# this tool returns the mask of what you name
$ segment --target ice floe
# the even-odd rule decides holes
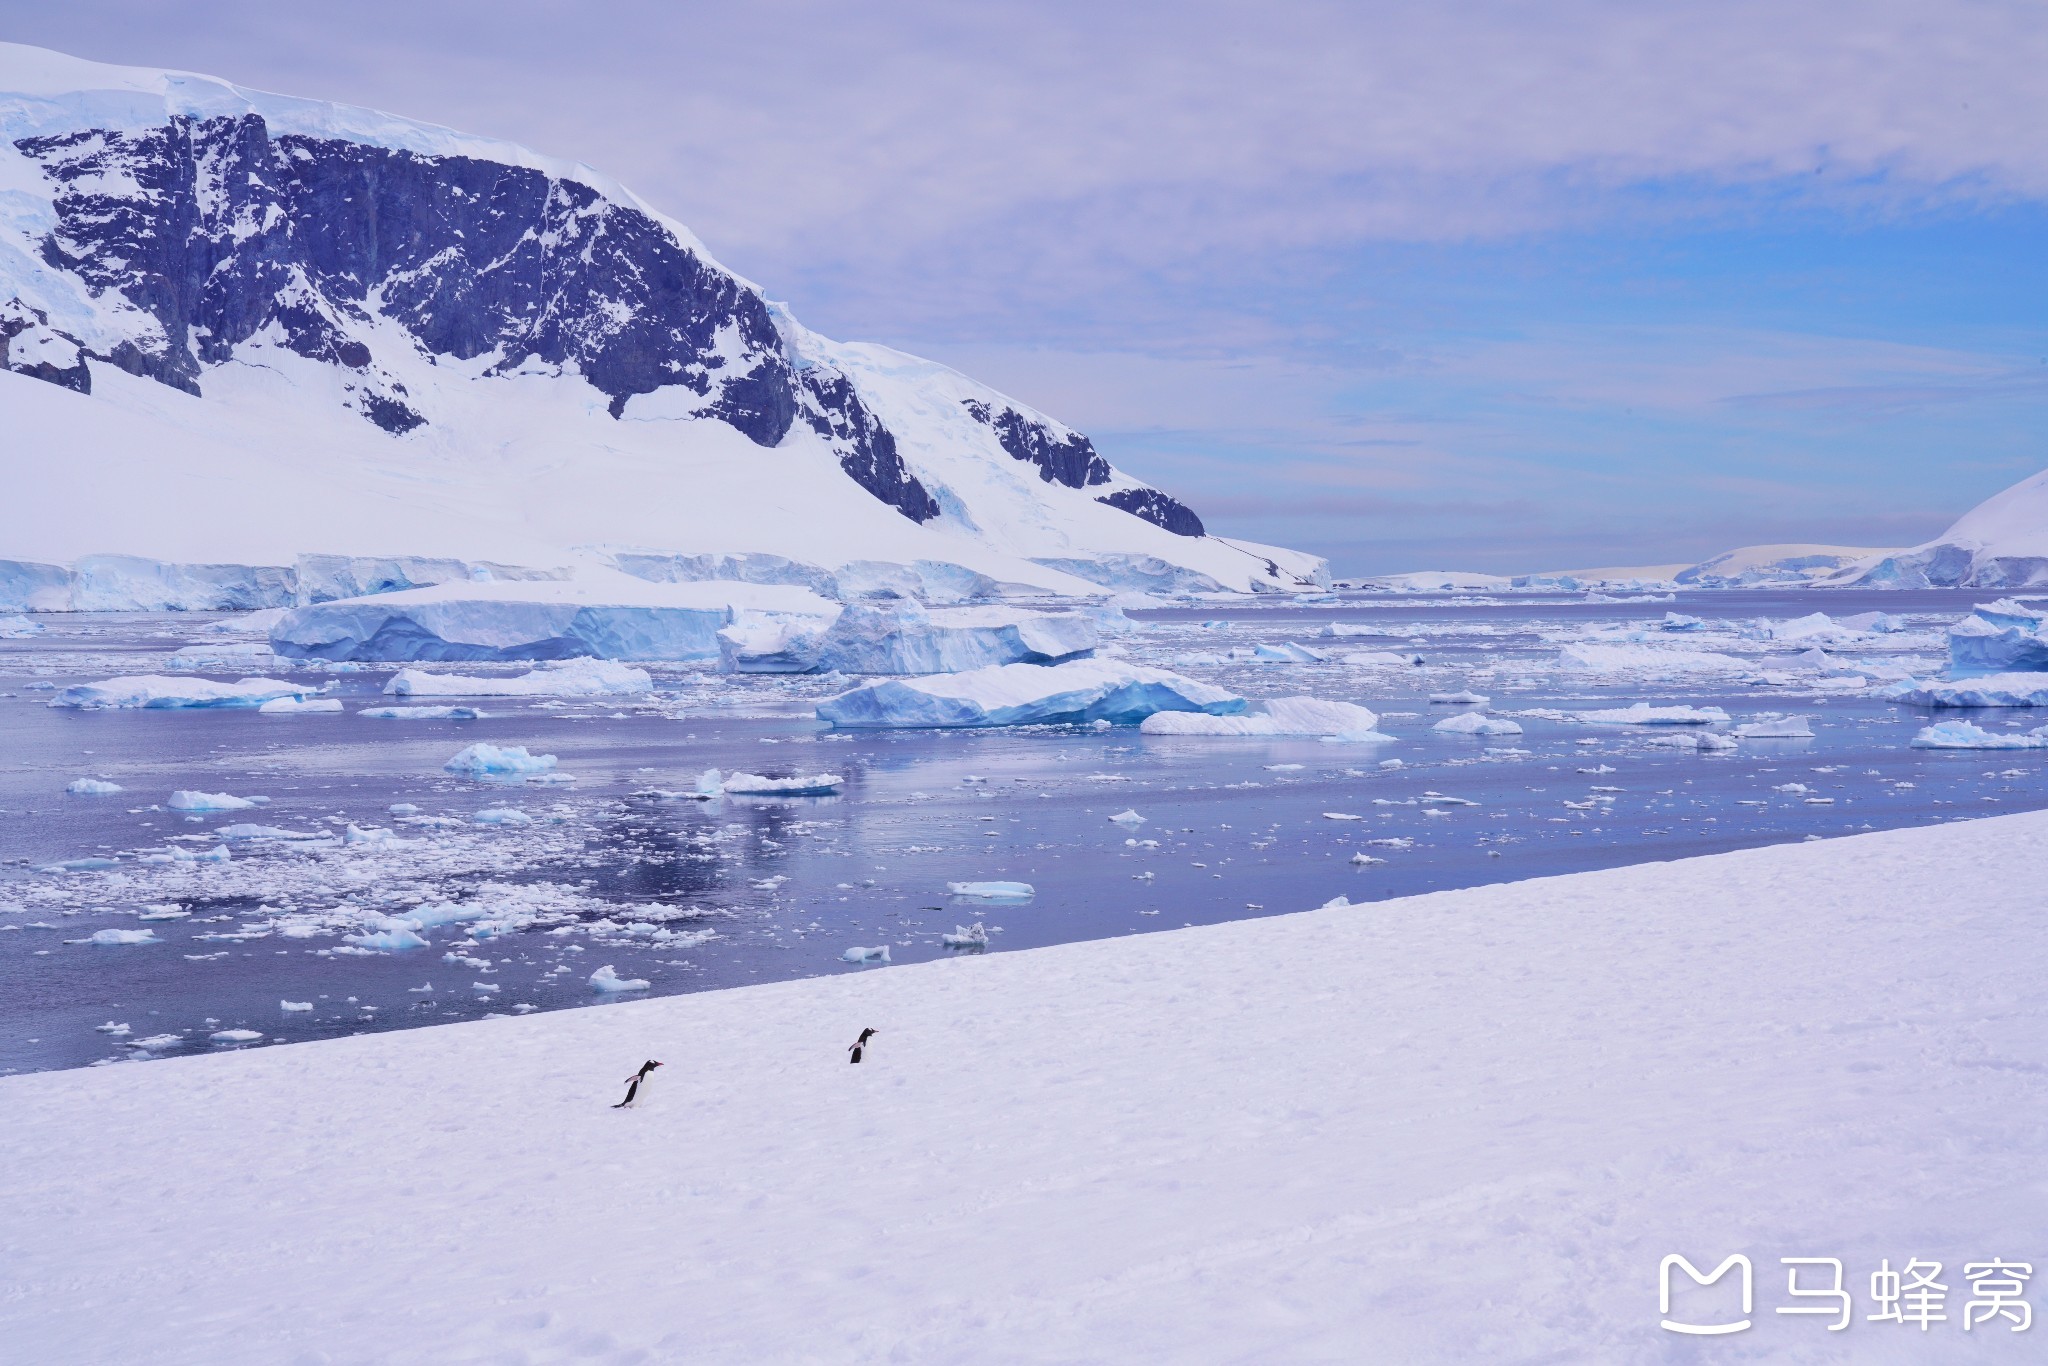
[[[1246,712],[1228,715],[1179,711],[1154,713],[1139,725],[1143,734],[1163,736],[1262,737],[1306,737],[1366,741],[1389,741],[1393,738],[1377,731],[1378,715],[1358,704],[1305,697],[1280,697],[1254,702]]]
[[[2034,749],[2048,747],[2048,727],[2022,734],[1988,732],[1967,721],[1952,720],[1933,724],[1919,731],[1910,742],[1912,748],[1985,750]]]
[[[488,714],[477,708],[461,705],[422,705],[418,706],[388,706],[362,709],[356,714],[361,717],[371,719],[425,720],[432,719],[469,720],[482,719]]]
[[[962,672],[1013,663],[1045,664],[1079,656],[1102,643],[1097,616],[1084,613],[1045,613],[995,606],[927,610],[912,602],[850,603],[826,631],[819,645],[818,658],[821,668],[852,674],[918,675]]]
[[[1483,736],[1521,735],[1524,729],[1515,721],[1477,711],[1468,711],[1442,718],[1432,726],[1432,730],[1444,733]]]
[[[964,881],[948,883],[948,892],[952,897],[989,902],[1023,902],[1035,898],[1035,889],[1032,884],[1013,881]]]
[[[1226,715],[1244,710],[1244,699],[1227,691],[1163,670],[1111,660],[1087,659],[1055,665],[1014,664],[913,679],[892,679],[863,685],[818,704],[817,716],[837,726],[852,728],[962,728],[1101,721],[1133,725],[1158,712],[1191,710]]]
[[[717,790],[721,795],[758,796],[813,796],[832,795],[839,792],[846,780],[839,774],[792,775],[783,777],[770,777],[735,771],[718,782]]]
[[[261,704],[257,710],[263,715],[341,714],[344,710],[343,701],[334,698],[307,699],[280,697]]]
[[[548,773],[557,768],[557,756],[551,754],[533,755],[523,746],[505,747],[479,742],[466,747],[448,760],[443,766],[446,771],[474,778],[525,778]]]
[[[142,675],[122,677],[67,687],[49,702],[50,707],[86,709],[255,708],[278,698],[302,699],[319,689],[266,678],[245,678],[233,684],[197,678]]]
[[[1813,738],[1814,733],[1807,716],[1789,716],[1780,718],[1743,723],[1734,727],[1733,735],[1743,738]]]
[[[983,923],[978,921],[972,926],[956,926],[953,932],[941,934],[941,943],[944,947],[959,949],[964,948],[985,949],[989,942],[989,935]]]
[[[875,946],[871,947],[855,946],[844,950],[840,956],[841,960],[849,963],[890,962],[890,949],[886,946]]]
[[[256,800],[223,793],[208,793],[190,789],[174,791],[165,803],[170,809],[188,812],[213,812],[251,809],[263,803]]]
[[[643,694],[652,691],[652,678],[645,670],[611,660],[580,658],[547,662],[528,673],[509,677],[482,677],[437,673],[415,668],[401,669],[383,688],[385,695],[420,697],[477,696],[498,697],[577,697]]]
[[[1560,669],[1593,672],[1727,673],[1748,671],[1754,667],[1751,662],[1725,653],[1648,645],[1580,643],[1564,645],[1559,651],[1557,665]]]
[[[1577,720],[1591,724],[1616,725],[1701,725],[1725,723],[1730,720],[1728,713],[1719,707],[1699,707],[1688,705],[1657,706],[1639,702],[1625,708],[1583,710],[1576,713]]]
[[[1941,681],[1907,680],[1885,687],[1876,694],[1881,699],[1910,705],[1943,708],[1998,707],[2048,707],[2048,672],[2015,672]]]
[[[118,794],[124,790],[121,785],[109,781],[82,777],[72,781],[66,788],[67,793],[76,796],[97,796]]]
[[[606,964],[593,972],[588,979],[591,989],[603,993],[616,993],[646,990],[653,984],[647,979],[619,977],[613,965]]]

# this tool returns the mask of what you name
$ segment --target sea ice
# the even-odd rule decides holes
[[[1160,711],[1195,711],[1226,715],[1244,710],[1244,699],[1224,690],[1162,670],[1111,660],[1089,659],[1054,665],[1015,664],[913,679],[893,679],[867,684],[818,704],[817,716],[837,726],[853,728],[958,728],[1103,721],[1133,725]]]
[[[261,804],[257,801],[228,794],[211,794],[195,790],[180,790],[173,793],[165,804],[171,809],[189,812],[207,812],[251,809]]]
[[[1662,630],[1672,632],[1703,630],[1706,624],[1701,618],[1671,611],[1666,613],[1661,625]]]
[[[1689,730],[1673,733],[1659,734],[1650,738],[1648,743],[1659,747],[1695,750],[1705,752],[1731,751],[1738,748],[1736,740],[1726,735],[1704,730]]]
[[[232,684],[197,678],[144,675],[123,677],[67,687],[47,704],[56,708],[95,709],[254,708],[278,698],[304,698],[319,689],[265,678],[246,678]]]
[[[1386,651],[1358,651],[1345,654],[1340,661],[1345,665],[1359,667],[1400,666],[1415,666],[1424,663],[1420,655],[1398,653]]]
[[[948,893],[954,897],[991,902],[1023,902],[1035,898],[1035,889],[1032,884],[1012,881],[966,881],[948,883]]]
[[[395,924],[383,929],[344,936],[347,943],[375,952],[395,953],[426,948],[430,942],[413,930],[402,925]]]
[[[1161,711],[1145,718],[1139,729],[1146,735],[1226,737],[1314,737],[1361,741],[1384,741],[1392,739],[1376,730],[1378,715],[1366,708],[1352,703],[1303,697],[1268,698],[1254,704],[1243,714],[1219,715],[1207,712]]]
[[[481,810],[475,813],[472,819],[476,824],[506,826],[518,826],[529,825],[533,823],[532,817],[520,809],[507,807]]]
[[[24,615],[15,614],[0,617],[0,638],[25,638],[42,633],[46,628]]]
[[[66,789],[69,794],[77,796],[96,796],[117,794],[124,790],[122,786],[108,781],[90,778],[79,778],[71,782]]]
[[[942,945],[949,948],[986,948],[989,942],[989,935],[983,923],[978,921],[972,926],[956,926],[953,932],[940,935]]]
[[[1968,707],[2048,707],[2048,672],[2013,672],[1941,681],[1905,680],[1885,687],[1873,694],[1880,699],[1916,706],[1961,708]]]
[[[2015,749],[2031,749],[2048,747],[2048,736],[2041,732],[2047,728],[2022,734],[1988,732],[1969,722],[1960,720],[1941,722],[1928,726],[1917,733],[1910,743],[1913,748],[1992,750]]]
[[[890,949],[886,946],[863,947],[857,946],[845,949],[840,956],[842,961],[852,963],[877,962],[890,963]]]
[[[784,796],[808,796],[837,794],[845,780],[837,774],[794,775],[777,778],[738,772],[723,777],[718,789],[723,795]]]
[[[1432,730],[1443,733],[1482,736],[1520,735],[1524,733],[1522,727],[1515,721],[1477,711],[1468,711],[1443,718],[1432,726]]]
[[[1143,824],[1147,823],[1147,818],[1138,813],[1133,809],[1126,809],[1125,811],[1111,815],[1107,819],[1111,822],[1126,826],[1134,829]]]
[[[508,697],[575,697],[643,694],[652,691],[652,680],[647,671],[611,660],[579,658],[544,663],[529,673],[512,677],[479,677],[436,673],[414,668],[402,669],[382,688],[385,695],[423,697],[471,696]]]
[[[282,999],[278,1002],[280,1009],[286,1012],[311,1012],[315,1007],[312,1002],[296,1002]]]
[[[1728,722],[1731,718],[1719,707],[1695,707],[1690,705],[1656,706],[1640,702],[1624,708],[1583,711],[1575,713],[1580,721],[1594,724],[1653,725],[1703,725]]]
[[[1743,738],[1812,738],[1814,733],[1806,716],[1789,716],[1784,718],[1743,723],[1734,728],[1733,735]]]
[[[1253,648],[1253,659],[1258,662],[1291,663],[1323,663],[1328,657],[1324,652],[1293,642],[1261,643]]]
[[[649,989],[652,983],[646,979],[631,979],[618,977],[613,965],[606,964],[590,975],[589,984],[593,990],[603,993],[616,993]]]
[[[110,928],[96,931],[84,941],[95,945],[106,946],[154,944],[164,942],[157,938],[153,930],[145,928],[132,930]]]
[[[1748,671],[1752,666],[1750,662],[1727,654],[1681,648],[1630,644],[1582,644],[1568,644],[1560,649],[1557,664],[1562,669],[1602,672],[1726,673]]]
[[[523,746],[505,747],[479,742],[462,749],[442,766],[446,771],[477,779],[514,777],[523,778],[548,773],[556,768],[558,758],[553,754],[532,755]]]
[[[1429,697],[1429,703],[1437,705],[1468,705],[1482,707],[1490,705],[1490,697],[1467,690],[1454,692],[1432,693]]]
[[[477,708],[460,705],[426,705],[422,706],[392,706],[361,709],[356,715],[364,718],[412,720],[435,719],[466,720],[483,719],[488,714]]]
[[[258,1041],[263,1037],[260,1031],[244,1029],[228,1029],[214,1032],[210,1036],[211,1041],[218,1044],[244,1043]]]
[[[338,699],[301,699],[289,697],[280,697],[264,703],[257,709],[262,715],[341,714],[344,710],[344,703]]]

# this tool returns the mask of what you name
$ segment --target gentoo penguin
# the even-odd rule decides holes
[[[634,1107],[641,1092],[653,1070],[663,1065],[659,1061],[647,1060],[636,1073],[626,1079],[628,1089],[624,1099],[610,1108],[630,1108]]]
[[[865,1047],[869,1041],[878,1031],[872,1028],[864,1028],[855,1043],[849,1047],[850,1063],[856,1064],[861,1063]]]

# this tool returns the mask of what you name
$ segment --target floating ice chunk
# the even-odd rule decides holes
[[[237,841],[250,840],[320,841],[332,839],[331,835],[322,831],[299,831],[259,824],[238,823],[218,828],[214,832],[220,839]],[[226,861],[226,845],[213,847],[221,852],[218,857]],[[194,857],[206,857],[203,853]]]
[[[1719,707],[1695,707],[1690,705],[1656,706],[1640,702],[1624,708],[1576,712],[1577,719],[1587,723],[1614,725],[1703,725],[1729,722],[1730,717]]]
[[[942,945],[949,948],[986,948],[989,942],[989,935],[982,922],[977,921],[972,927],[956,926],[954,932],[940,935]]]
[[[794,775],[779,778],[736,772],[724,778],[718,789],[724,795],[783,796],[831,795],[839,792],[845,782],[842,776],[834,774]]]
[[[181,1035],[165,1033],[138,1039],[130,1040],[123,1046],[142,1051],[157,1052],[180,1046],[185,1042]]]
[[[1336,821],[1356,821],[1364,819],[1357,814],[1337,812],[1322,812],[1323,818]]]
[[[180,670],[237,670],[250,673],[280,667],[280,661],[267,642],[257,641],[215,640],[190,643],[173,653],[165,662],[168,667]]]
[[[1909,747],[1937,749],[1968,749],[1981,750],[2030,749],[2048,747],[2048,736],[2035,732],[2024,734],[1998,733],[1986,731],[1967,721],[1944,721],[1927,727],[1918,732]]]
[[[279,1005],[281,1010],[287,1012],[309,1012],[314,1009],[314,1005],[311,1001],[303,1002],[297,1002],[281,999]]]
[[[147,906],[137,918],[143,922],[161,922],[188,918],[191,912],[174,903],[164,903]]]
[[[532,755],[523,746],[502,748],[488,743],[481,742],[465,747],[444,764],[445,771],[477,779],[492,778],[526,778],[552,771],[557,765],[557,757],[551,754]]]
[[[276,698],[262,704],[258,709],[262,715],[341,714],[344,710],[344,704],[338,699],[302,699],[286,697]]]
[[[962,672],[1015,663],[1044,664],[1075,657],[1100,645],[1099,618],[1089,613],[1044,613],[1003,606],[950,608],[928,611],[911,601],[883,603],[856,602],[846,607],[824,635],[817,655],[822,668],[853,674],[919,675]]]
[[[379,827],[363,828],[349,822],[345,830],[344,843],[350,845],[402,845],[409,842],[398,838],[391,829]]]
[[[109,928],[94,932],[83,942],[104,946],[156,944],[162,942],[151,929],[121,929]]]
[[[1385,741],[1393,739],[1375,730],[1379,717],[1371,710],[1352,703],[1303,697],[1283,697],[1262,700],[1245,713],[1233,715],[1178,711],[1156,713],[1142,721],[1140,731],[1148,735],[1234,737],[1316,737],[1363,741]]]
[[[1437,705],[1467,705],[1483,707],[1490,705],[1490,697],[1467,690],[1454,692],[1432,693],[1429,697],[1429,703]]]
[[[948,882],[948,892],[955,897],[988,902],[1023,902],[1035,898],[1035,889],[1031,884],[1011,881]]]
[[[143,675],[114,678],[96,683],[74,685],[58,693],[48,705],[54,708],[89,709],[200,709],[255,708],[278,698],[304,698],[318,689],[265,678],[246,678],[232,684],[198,678]]]
[[[889,948],[885,946],[865,947],[856,946],[845,949],[840,956],[842,961],[850,963],[878,962],[887,963],[891,961]]]
[[[593,990],[603,993],[616,993],[649,989],[652,983],[646,979],[629,979],[619,977],[612,965],[607,964],[590,975],[589,984]]]
[[[1348,861],[1351,865],[1368,866],[1385,863],[1386,860],[1374,857],[1360,851],[1353,854]]]
[[[0,638],[26,638],[42,633],[46,628],[24,615],[16,614],[5,615],[0,617]]]
[[[1348,638],[1386,634],[1379,626],[1365,623],[1332,622],[1325,624],[1317,634],[1326,638]]]
[[[818,668],[829,619],[824,617],[749,611],[737,612],[734,621],[717,632],[722,671],[730,673],[808,673]]]
[[[1813,738],[1813,733],[1807,716],[1789,716],[1781,718],[1744,723],[1736,726],[1733,732],[1735,736],[1743,738]]]
[[[1244,699],[1223,690],[1166,671],[1112,660],[1088,659],[1053,665],[1015,664],[916,679],[892,679],[864,685],[818,704],[817,716],[837,726],[879,728],[958,728],[1103,721],[1132,725],[1159,711],[1196,711],[1225,714],[1243,711]]]
[[[184,863],[223,863],[232,861],[232,853],[226,844],[211,846],[202,850],[194,850],[182,845],[172,845],[169,856],[170,861]]]
[[[1323,663],[1328,657],[1324,652],[1294,642],[1268,643],[1255,645],[1252,658],[1259,662],[1298,663]]]
[[[108,781],[89,778],[79,778],[70,783],[66,789],[67,793],[76,796],[96,796],[117,794],[124,790],[122,786]]]
[[[263,1037],[260,1031],[244,1029],[229,1029],[213,1032],[209,1039],[216,1044],[226,1044],[245,1043],[257,1041]]]
[[[2019,672],[1996,674],[1955,680],[1923,682],[1908,680],[1883,688],[1873,695],[1884,700],[1926,707],[2048,707],[2048,672]]]
[[[1674,632],[1695,631],[1703,629],[1706,623],[1699,617],[1681,614],[1673,611],[1666,614],[1661,625],[1662,630]]]
[[[407,816],[418,814],[421,808],[411,803],[395,803],[387,807],[387,811],[392,815]]]
[[[412,929],[400,924],[392,924],[386,928],[352,935],[344,936],[347,942],[361,948],[375,952],[395,953],[426,948],[430,942]]]
[[[1951,664],[1956,673],[1998,673],[2010,671],[2048,671],[2048,610],[2008,599],[1976,606],[1971,614],[1953,623],[1947,632]]]
[[[1732,737],[1709,731],[1700,730],[1658,735],[1651,738],[1647,743],[1660,747],[1686,749],[1700,751],[1729,751],[1738,748],[1737,743]]]
[[[1474,710],[1445,717],[1430,727],[1433,731],[1450,734],[1481,736],[1523,735],[1523,729],[1516,721]]]
[[[469,696],[514,697],[572,697],[646,694],[652,690],[652,680],[647,671],[611,660],[579,658],[544,663],[527,674],[510,677],[483,677],[435,673],[413,668],[400,670],[383,688],[385,695],[424,697]]]
[[[1345,654],[1340,662],[1350,666],[1363,667],[1396,666],[1415,666],[1424,663],[1421,655],[1397,653],[1386,651],[1358,651]]]
[[[96,871],[118,866],[118,859],[95,856],[81,858],[61,861],[39,867],[38,871],[46,872],[73,872]]]
[[[1132,828],[1136,828],[1147,822],[1147,818],[1138,813],[1133,809],[1128,809],[1122,812],[1111,815],[1107,819],[1112,822]]]
[[[517,826],[529,825],[533,823],[532,817],[520,809],[507,807],[479,810],[472,818],[475,823],[484,825]]]
[[[126,1023],[118,1023],[109,1021],[98,1026],[94,1026],[95,1030],[115,1037],[126,1037],[131,1033],[130,1026]]]
[[[261,804],[253,800],[222,793],[207,793],[195,790],[178,790],[171,795],[166,804],[170,809],[189,812],[209,812],[251,809]]]
[[[1878,611],[1872,611],[1836,619],[1838,625],[1855,631],[1874,633],[1895,633],[1907,629],[1904,618]]]
[[[203,634],[220,635],[265,635],[284,616],[287,609],[282,606],[251,611],[239,611],[196,628]]]
[[[477,708],[461,705],[422,705],[418,706],[391,706],[361,709],[357,714],[361,718],[375,719],[419,720],[428,719],[472,720],[485,718],[486,713]]]

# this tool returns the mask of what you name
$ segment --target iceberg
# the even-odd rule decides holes
[[[1915,748],[1987,750],[2028,749],[2048,747],[2048,736],[2038,730],[2024,734],[1998,733],[1986,731],[1969,722],[1956,720],[1936,723],[1919,731],[1909,744]]]
[[[733,622],[717,631],[721,670],[730,673],[807,673],[817,670],[827,624],[824,618],[744,610],[737,613]]]
[[[1325,653],[1297,643],[1283,642],[1268,644],[1264,643],[1256,645],[1251,656],[1257,662],[1288,663],[1323,663],[1328,657]]]
[[[251,809],[263,803],[227,794],[211,794],[195,790],[178,790],[171,795],[166,804],[170,809],[188,812],[209,812]]]
[[[1737,741],[1729,736],[1709,731],[1685,731],[1655,735],[1646,742],[1657,747],[1695,750],[1705,752],[1733,751],[1738,748]]]
[[[96,796],[117,794],[124,790],[122,786],[108,781],[89,778],[80,778],[71,782],[66,789],[67,793],[76,796]]]
[[[1624,708],[1576,712],[1579,721],[1595,724],[1643,725],[1703,725],[1729,722],[1730,717],[1722,708],[1684,705],[1658,707],[1640,702]]]
[[[1423,663],[1422,656],[1413,654],[1404,654],[1386,651],[1358,651],[1345,654],[1340,661],[1346,665],[1358,667],[1401,666],[1417,666]]]
[[[1381,741],[1393,738],[1376,731],[1378,716],[1367,708],[1352,703],[1299,696],[1273,698],[1252,704],[1245,713],[1224,715],[1181,711],[1159,712],[1145,718],[1139,729],[1145,735],[1234,737],[1302,737]]]
[[[964,881],[948,883],[948,891],[953,897],[979,901],[1020,903],[1035,898],[1035,889],[1031,884],[1012,881]]]
[[[1879,690],[1873,695],[1883,700],[1918,706],[1958,708],[1975,707],[2048,707],[2048,673],[2023,672],[1998,674],[1944,681],[1905,680]]]
[[[1430,728],[1435,732],[1479,736],[1523,735],[1523,728],[1515,721],[1477,711],[1468,711],[1445,717]]]
[[[221,827],[214,832],[220,839],[234,841],[271,839],[303,842],[328,840],[333,837],[324,831],[305,832],[251,823],[240,823]],[[214,857],[226,862],[229,855],[226,845],[220,845],[191,857],[198,859]],[[175,849],[174,854],[183,852]]]
[[[787,777],[775,778],[739,772],[725,776],[717,788],[720,794],[730,796],[808,796],[838,794],[845,780],[837,774],[794,775]]]
[[[103,929],[95,932],[83,942],[101,946],[156,944],[162,942],[150,928],[132,930],[116,929]]]
[[[281,697],[265,702],[257,709],[260,714],[271,715],[338,714],[344,712],[344,703],[338,699],[304,699],[288,697]]]
[[[1013,664],[913,679],[892,679],[866,684],[819,703],[818,718],[842,728],[969,728],[1104,721],[1113,724],[1135,724],[1160,711],[1199,711],[1223,716],[1244,711],[1246,701],[1233,693],[1163,670],[1111,660],[1087,659],[1053,665]]]
[[[232,1044],[258,1041],[263,1037],[260,1031],[245,1029],[228,1029],[213,1032],[210,1036],[210,1041],[219,1044]]]
[[[1702,618],[1678,613],[1674,611],[1668,611],[1661,624],[1661,630],[1672,632],[1685,632],[1703,630],[1706,624]]]
[[[841,961],[852,963],[879,962],[886,963],[890,962],[890,949],[886,946],[869,947],[855,946],[844,950],[840,956]]]
[[[322,603],[293,609],[271,631],[270,642],[280,655],[334,660],[511,662],[591,657],[606,660],[714,661],[720,658],[719,633],[741,608],[828,617],[833,607],[823,599],[798,587],[727,582],[651,583],[609,570],[589,571],[574,580],[465,582]]]
[[[613,965],[606,964],[590,975],[589,984],[593,990],[606,994],[645,990],[652,986],[648,979],[631,979],[618,977]]]
[[[1733,735],[1743,738],[1812,738],[1814,734],[1806,716],[1790,716],[1783,718],[1743,723],[1734,728]]]
[[[989,935],[983,923],[978,920],[972,927],[956,925],[954,932],[941,934],[941,943],[944,947],[959,949],[985,949],[989,942]]]
[[[1079,613],[1038,613],[997,606],[929,610],[910,602],[849,604],[823,635],[818,656],[820,668],[852,674],[919,675],[960,672],[1013,663],[1042,664],[1072,658],[1095,648],[1101,641],[1096,617]]]
[[[1107,818],[1110,822],[1119,824],[1134,829],[1146,823],[1148,819],[1138,813],[1133,809],[1127,809],[1122,812],[1113,814]]]
[[[422,705],[418,706],[392,706],[361,709],[356,715],[370,719],[398,719],[403,720],[436,719],[466,720],[483,719],[487,714],[477,708],[461,705]]]
[[[382,929],[344,936],[345,941],[357,947],[375,952],[396,953],[430,947],[428,941],[413,929],[402,924],[394,923]]]
[[[509,807],[502,807],[480,810],[473,815],[472,820],[475,824],[495,826],[524,826],[533,824],[533,818],[521,809]]]
[[[1976,606],[1970,614],[1949,626],[1947,641],[1954,675],[2048,671],[2048,611],[2006,599]]]
[[[424,697],[463,696],[515,697],[571,697],[643,694],[652,691],[652,680],[647,671],[610,660],[579,658],[547,663],[526,674],[510,677],[479,677],[435,673],[411,668],[400,670],[382,689],[385,695]]]
[[[1465,705],[1483,707],[1490,705],[1490,697],[1466,690],[1456,692],[1434,693],[1429,696],[1429,702],[1434,705]]]
[[[26,638],[41,634],[45,629],[42,625],[23,615],[16,614],[0,617],[0,638]]]
[[[278,698],[303,699],[319,689],[266,678],[246,678],[234,683],[153,675],[123,677],[66,688],[48,703],[53,708],[97,709],[254,708]]]
[[[477,779],[507,777],[525,778],[549,772],[557,767],[557,756],[550,754],[532,755],[523,747],[500,747],[479,741],[461,750],[444,764],[445,771]]]

